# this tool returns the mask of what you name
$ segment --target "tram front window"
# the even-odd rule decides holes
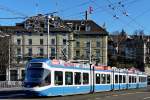
[[[27,80],[32,81],[38,81],[42,80],[44,69],[42,68],[31,68],[27,69]]]
[[[25,87],[29,87],[44,86],[52,84],[51,83],[51,72],[49,70],[41,68],[28,68],[27,71],[25,81],[25,85],[24,83]]]

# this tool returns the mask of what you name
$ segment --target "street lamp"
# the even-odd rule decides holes
[[[49,20],[50,16],[48,14],[47,19],[47,36],[48,34],[47,39],[47,57],[49,60]]]
[[[48,34],[47,39],[47,57],[49,60],[49,26],[50,22],[49,24],[50,19],[50,17],[52,21],[54,21],[54,17],[53,19],[52,16],[48,15],[46,16],[47,20],[47,36]],[[54,13],[55,13],[55,12],[54,11]]]

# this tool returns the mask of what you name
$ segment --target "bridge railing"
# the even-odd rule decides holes
[[[0,88],[16,88],[19,87],[17,88],[23,87],[23,81],[0,81]]]

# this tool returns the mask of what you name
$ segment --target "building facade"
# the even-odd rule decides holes
[[[76,59],[89,60],[89,62],[93,63],[97,63],[101,65],[107,65],[107,42],[108,32],[103,28],[96,24],[94,21],[90,20],[65,20],[64,23],[73,29],[73,32],[71,36],[70,37],[71,40],[76,40],[69,43],[72,45],[70,52],[72,52],[70,59]]]
[[[56,17],[51,17],[51,18],[47,20],[47,17],[40,15],[36,16],[34,16],[28,19],[22,23],[19,23],[15,26],[11,26],[5,27],[1,26],[0,28],[4,33],[8,33],[11,34],[11,49],[15,52],[10,56],[14,59],[11,60],[11,68],[6,70],[6,72],[7,76],[10,69],[10,74],[9,73],[10,80],[23,80],[24,76],[24,72],[26,63],[31,59],[34,58],[47,58],[49,54],[49,59],[75,60],[79,59],[82,60],[86,60],[89,62],[91,56],[91,63],[97,63],[103,65],[107,65],[107,36],[108,34],[106,30],[102,28],[94,22],[90,20],[86,21],[80,20],[61,20],[60,18]],[[9,77],[5,79],[9,80]],[[49,29],[49,35],[48,33],[48,29]],[[49,23],[49,28],[48,27],[48,25]],[[48,23],[46,22],[49,21]]]

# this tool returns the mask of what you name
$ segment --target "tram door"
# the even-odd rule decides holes
[[[63,72],[61,71],[54,71],[54,81],[55,87],[53,91],[54,93],[52,94],[57,95],[63,95]]]
[[[116,73],[114,75],[114,90],[119,90],[120,85],[119,82],[119,75],[120,74]]]
[[[91,69],[90,67],[90,93],[94,93],[95,89],[95,75],[94,70],[95,70],[93,66]]]
[[[139,76],[137,74],[136,78],[137,88],[139,88]]]

